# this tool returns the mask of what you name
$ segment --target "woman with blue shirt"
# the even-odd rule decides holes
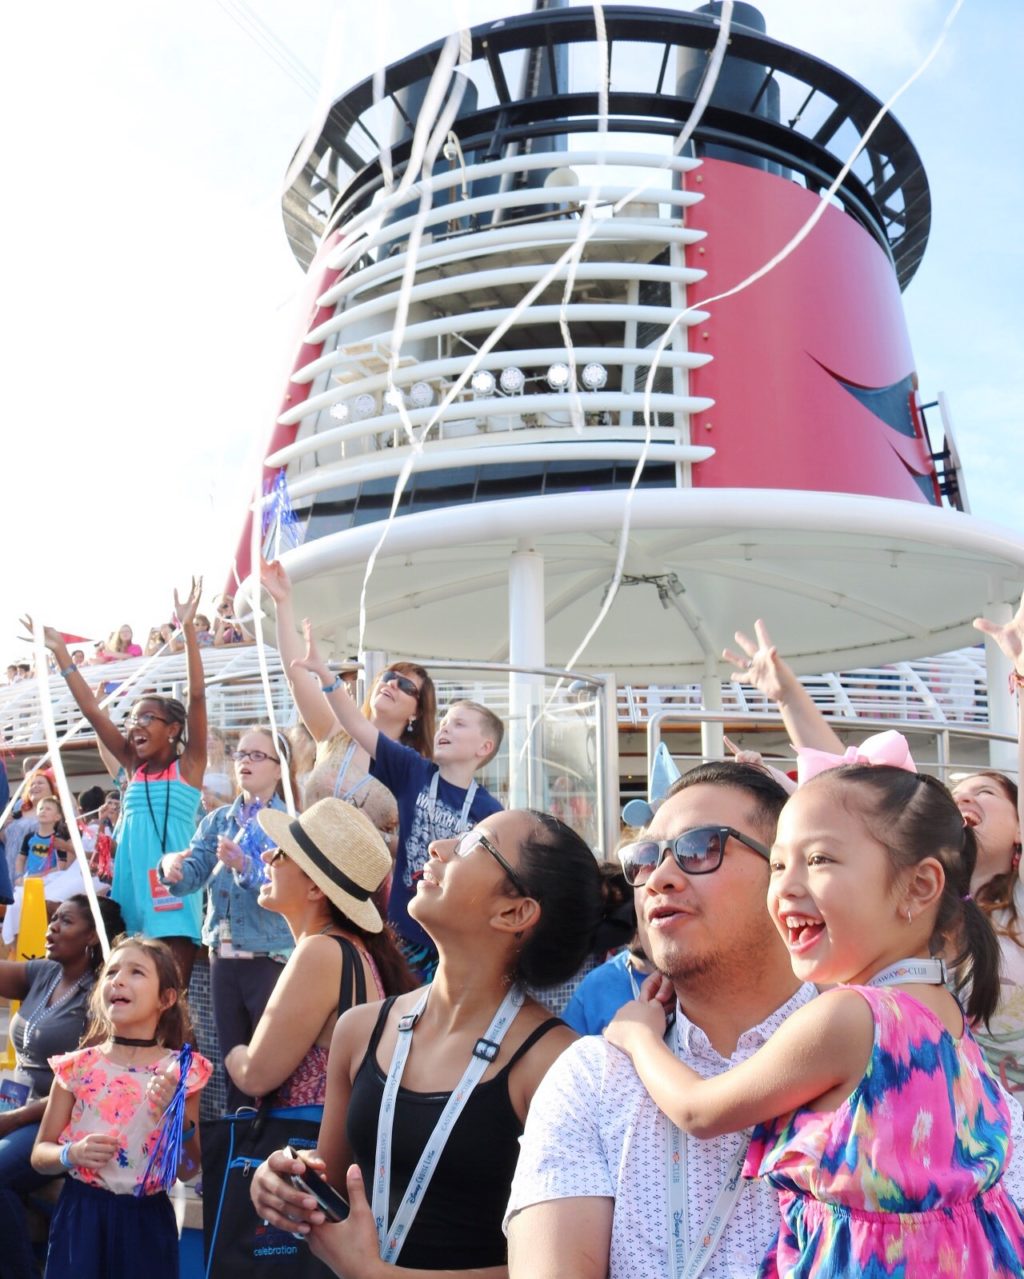
[[[203,819],[187,851],[167,854],[160,863],[160,878],[173,896],[183,896],[209,889],[202,938],[210,953],[212,1004],[221,1058],[238,1044],[248,1044],[265,1008],[294,942],[284,919],[259,907],[258,892],[264,877],[261,853],[272,845],[257,822],[257,814],[266,807],[284,810],[282,771],[290,765],[288,742],[267,727],[253,726],[242,735],[233,756],[235,777],[241,792],[233,803],[216,809]],[[252,1102],[228,1080],[228,1110]]]

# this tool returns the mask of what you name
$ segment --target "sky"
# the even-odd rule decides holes
[[[283,235],[279,199],[288,162],[315,116],[318,96],[335,96],[374,70],[460,27],[531,8],[511,0],[180,0],[164,6],[114,0],[95,7],[57,0],[49,5],[7,7],[0,93],[7,127],[2,258],[7,361],[2,512],[7,530],[6,586],[0,611],[0,659],[16,660],[21,613],[96,639],[128,621],[138,637],[170,614],[173,587],[203,573],[207,612],[226,577],[299,338],[302,277]],[[1019,225],[1024,189],[1015,125],[1024,115],[1019,52],[1024,43],[1024,7],[1015,0],[965,0],[938,57],[893,109],[921,153],[931,184],[933,219],[929,248],[904,301],[924,397],[948,394],[973,513],[1024,535],[1018,491],[1024,468],[1024,362],[1019,349],[1024,275]],[[769,34],[831,61],[885,100],[923,60],[954,4],[948,0],[761,0]]]

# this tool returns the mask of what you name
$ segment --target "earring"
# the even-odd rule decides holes
[[[415,717],[411,717],[408,722],[406,729],[406,732],[409,733],[413,731],[415,723],[416,722]]]
[[[1011,862],[1011,872],[1015,872],[1018,870],[1021,860],[1022,849],[1020,844],[1015,844]]]
[[[912,916],[911,909],[908,907],[906,911],[908,925],[912,925],[913,921]]]

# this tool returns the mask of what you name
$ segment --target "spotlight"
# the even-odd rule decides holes
[[[479,370],[471,377],[471,388],[475,397],[484,398],[493,395],[496,384],[496,380],[492,372],[488,370]]]
[[[352,401],[351,413],[354,420],[364,420],[375,415],[377,411],[377,404],[374,396],[368,393],[362,393]]]
[[[408,393],[409,403],[416,408],[424,408],[429,406],[433,403],[434,395],[433,390],[428,383],[420,381],[413,384]]]
[[[392,386],[385,392],[384,399],[385,403],[399,411],[403,407],[405,402],[401,390],[396,387]]]
[[[337,403],[332,405],[329,411],[329,415],[334,419],[338,421],[346,421],[349,415],[349,410],[347,404],[343,403]]]
[[[525,375],[522,369],[514,366],[510,366],[502,370],[499,381],[501,390],[507,394],[512,395],[521,393],[525,385]]]
[[[606,384],[608,379],[607,369],[599,363],[594,362],[586,364],[582,372],[582,381],[586,388],[593,391],[601,390]]]
[[[546,377],[549,386],[552,390],[561,391],[567,389],[570,379],[570,369],[565,363],[555,363],[549,367]]]

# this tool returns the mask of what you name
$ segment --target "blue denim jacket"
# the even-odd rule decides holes
[[[167,885],[173,896],[185,896],[208,888],[207,903],[202,935],[203,943],[214,948],[219,940],[221,923],[227,920],[233,946],[259,954],[289,952],[294,948],[294,939],[282,916],[262,908],[257,901],[258,887],[247,883],[243,873],[232,871],[218,860],[216,853],[218,839],[222,834],[234,839],[238,832],[238,815],[243,802],[240,796],[232,804],[216,809],[204,818],[191,842],[189,855],[182,863],[182,878],[180,882]],[[283,810],[285,806],[276,795],[268,806]]]

